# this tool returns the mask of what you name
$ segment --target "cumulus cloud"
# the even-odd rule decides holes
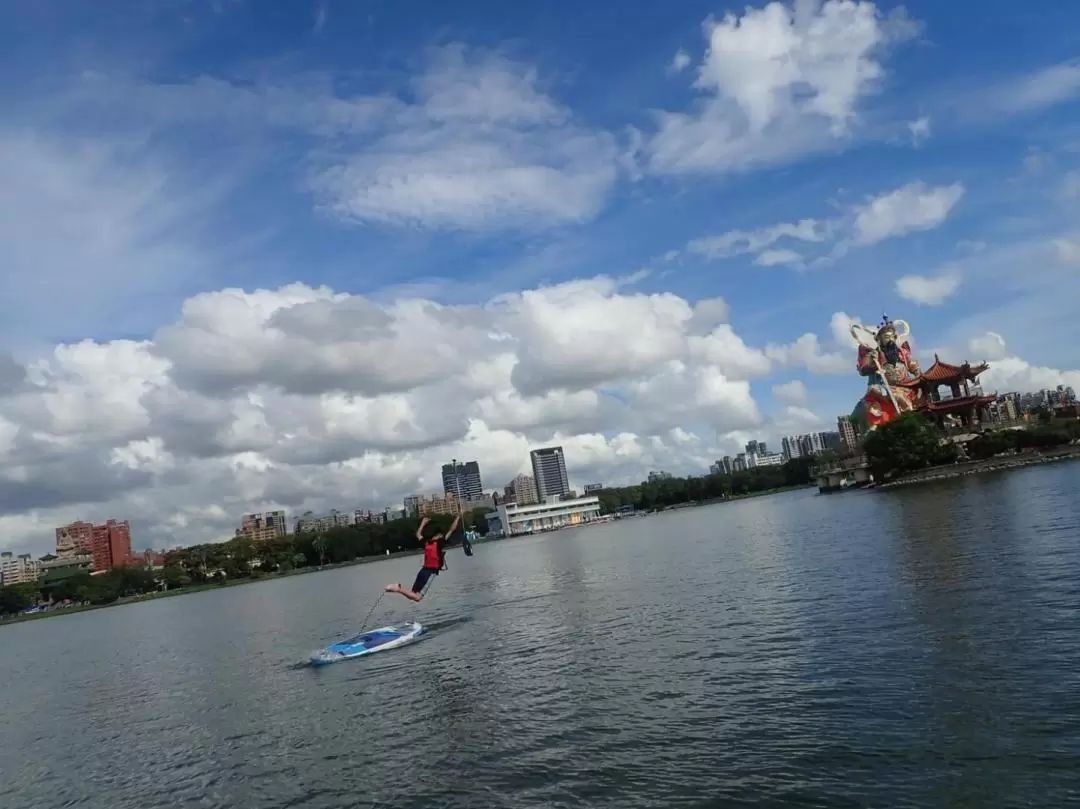
[[[895,282],[896,293],[903,298],[918,304],[934,306],[942,304],[956,292],[960,285],[962,279],[960,273],[954,270],[947,270],[936,276],[907,275],[900,278]]]
[[[1011,352],[1003,335],[991,330],[980,335],[970,338],[963,347],[942,348],[939,353],[943,357],[967,357],[973,363],[987,361],[990,367],[979,377],[984,390],[1001,393],[1012,392],[1026,392],[1055,388],[1059,386],[1071,386],[1075,390],[1080,390],[1080,370],[1067,370],[1033,364]]]
[[[851,136],[861,103],[877,92],[884,74],[883,59],[889,45],[911,37],[917,28],[901,11],[886,19],[872,2],[829,0],[823,3],[770,3],[760,8],[750,8],[705,23],[707,50],[696,71],[695,88],[702,96],[693,112],[658,112],[657,129],[644,145],[648,168],[657,173],[718,173],[789,161],[810,153],[832,148]]]
[[[970,353],[980,361],[994,361],[1002,359],[1007,355],[1006,343],[1002,335],[994,332],[988,332],[980,337],[970,339],[968,345]]]
[[[854,223],[854,244],[866,246],[913,232],[929,230],[938,227],[948,216],[964,195],[964,187],[959,182],[946,186],[930,187],[922,181],[914,181],[904,186],[870,199],[857,210]]]
[[[477,458],[487,487],[496,487],[527,467],[528,449],[552,441],[565,446],[573,481],[630,482],[656,466],[684,473],[702,472],[721,450],[713,441],[742,431],[768,428],[749,387],[775,367],[769,352],[749,345],[731,328],[727,303],[717,298],[691,302],[674,295],[635,293],[615,279],[600,277],[501,295],[482,304],[451,306],[413,297],[384,302],[297,283],[273,289],[227,289],[191,296],[175,319],[146,340],[85,341],[63,345],[25,365],[3,364],[0,378],[13,380],[0,399],[0,497],[8,545],[47,547],[52,527],[72,519],[131,518],[141,543],[197,542],[225,538],[242,513],[276,507],[296,510],[386,506],[408,493],[439,491],[439,465],[449,457]]]
[[[788,382],[773,386],[772,390],[774,398],[785,404],[793,406],[801,406],[805,404],[807,399],[807,393],[804,383],[799,380],[792,380]]]
[[[768,345],[765,349],[765,355],[783,367],[803,368],[815,374],[839,374],[851,372],[853,360],[849,353],[825,351],[817,335],[813,333],[806,333],[790,344],[782,345]]]

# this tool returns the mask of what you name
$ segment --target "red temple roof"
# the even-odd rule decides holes
[[[936,353],[933,365],[921,374],[921,378],[927,381],[941,383],[958,382],[964,380],[973,380],[989,367],[985,362],[973,367],[966,361],[961,365],[953,365],[941,361]]]

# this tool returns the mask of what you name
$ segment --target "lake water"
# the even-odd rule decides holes
[[[1071,463],[915,488],[821,496],[809,490],[542,536],[477,545],[472,559],[452,549],[448,566],[419,607],[389,594],[378,604],[371,627],[415,617],[433,629],[430,638],[406,648],[317,670],[294,665],[312,650],[356,629],[385,582],[411,582],[419,559],[406,558],[0,628],[0,806],[9,809],[200,807],[395,807],[832,807],[1077,806],[1080,794],[1080,463]]]

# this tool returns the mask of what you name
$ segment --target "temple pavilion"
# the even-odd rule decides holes
[[[985,362],[975,366],[966,361],[960,366],[942,362],[936,353],[933,364],[905,386],[919,390],[916,408],[932,417],[942,429],[955,419],[968,429],[973,429],[989,419],[987,407],[995,400],[995,396],[984,394],[976,378],[990,367]],[[942,396],[942,388],[946,388],[946,395]]]

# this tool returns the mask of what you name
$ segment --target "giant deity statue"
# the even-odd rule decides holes
[[[854,419],[863,422],[864,429],[871,430],[915,409],[920,403],[919,383],[921,371],[909,345],[910,328],[905,320],[892,320],[885,316],[877,329],[861,324],[853,324],[849,330],[858,344],[857,369],[867,380],[866,392],[852,415]]]

